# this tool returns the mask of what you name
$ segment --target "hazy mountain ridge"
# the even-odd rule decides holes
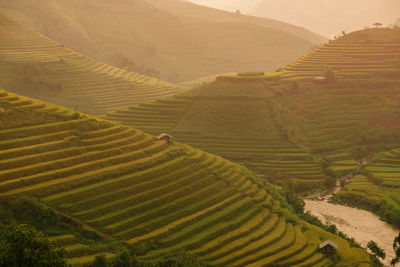
[[[113,65],[118,65],[123,57],[137,65],[143,65],[151,67],[161,72],[161,78],[173,81],[179,81],[188,80],[212,74],[258,69],[272,71],[279,67],[287,64],[295,58],[303,54],[313,47],[312,43],[279,30],[242,22],[228,21],[214,21],[174,15],[164,10],[158,9],[141,0],[133,1],[120,0],[111,2],[101,0],[93,2],[51,0],[37,1],[17,0],[12,2],[0,1],[0,11],[12,16],[33,27],[53,39],[84,54]]]
[[[315,44],[320,44],[328,40],[322,36],[301,27],[295,25],[280,21],[261,17],[257,17],[244,14],[239,15],[234,13],[187,2],[180,0],[145,0],[145,1],[154,5],[155,6],[166,10],[177,15],[184,15],[204,19],[216,21],[251,23],[271,28],[285,32],[306,40]]]
[[[276,19],[301,26],[328,37],[338,34],[343,30],[348,32],[360,29],[367,26],[372,26],[373,23],[378,22],[388,25],[392,23],[398,16],[398,10],[400,10],[400,2],[396,0],[370,0],[367,5],[364,0],[353,0],[349,1],[345,0],[332,1],[328,0],[309,0],[299,1],[283,0],[279,1],[267,0],[256,0],[252,1],[244,0],[236,0],[226,4],[223,8],[227,10],[243,9],[245,7],[244,11],[248,14]],[[199,0],[195,2],[204,2]]]

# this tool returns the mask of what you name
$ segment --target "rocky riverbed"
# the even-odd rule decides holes
[[[399,234],[400,230],[389,224],[380,220],[378,216],[368,211],[341,205],[329,203],[326,198],[322,198],[322,200],[317,200],[305,199],[306,206],[304,210],[309,211],[313,215],[319,218],[323,223],[330,224],[334,224],[337,226],[338,230],[353,238],[364,247],[366,247],[367,243],[371,240],[375,241],[382,249],[384,249],[387,255],[383,263],[388,266],[390,265],[390,261],[394,256],[394,252],[392,246],[394,238]]]

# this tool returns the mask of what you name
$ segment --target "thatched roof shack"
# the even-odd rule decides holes
[[[319,249],[325,256],[329,258],[333,258],[336,253],[337,248],[338,250],[338,245],[332,241],[330,240],[326,240],[328,241],[325,241],[319,245]]]
[[[325,241],[319,245],[320,250],[321,249],[326,247],[329,246],[337,250],[338,249],[338,245],[332,241],[330,240],[326,240],[328,241]]]
[[[174,138],[170,135],[166,133],[163,133],[159,135],[156,137],[160,140],[163,140],[167,142],[168,144],[172,143],[173,139]]]
[[[314,83],[326,83],[328,79],[326,77],[322,76],[318,76],[314,78]]]

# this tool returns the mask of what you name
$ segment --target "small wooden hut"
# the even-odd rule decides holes
[[[337,248],[338,250],[338,245],[332,241],[331,240],[327,240],[320,244],[319,247],[320,251],[326,256],[331,258],[335,255]]]
[[[325,83],[329,80],[325,77],[323,76],[318,76],[314,78],[314,83],[320,83],[318,84]]]
[[[172,136],[167,134],[168,133],[163,133],[159,135],[156,137],[160,140],[166,141],[169,144],[171,144],[173,140],[173,137]]]

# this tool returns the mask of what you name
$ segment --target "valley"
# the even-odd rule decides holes
[[[388,28],[376,27],[343,34],[331,40],[297,26],[276,20],[223,11],[178,0],[128,0],[84,2],[77,1],[0,1],[0,266],[19,266],[18,261],[26,261],[25,266],[93,267],[264,266],[274,267],[383,266],[376,251],[366,250],[367,242],[373,240],[386,252],[385,267],[397,256],[392,243],[400,229],[400,32],[397,27]],[[25,250],[17,257],[19,245],[11,245],[25,238],[23,246],[37,246],[35,241],[55,251],[43,261],[31,256],[38,250]]]

